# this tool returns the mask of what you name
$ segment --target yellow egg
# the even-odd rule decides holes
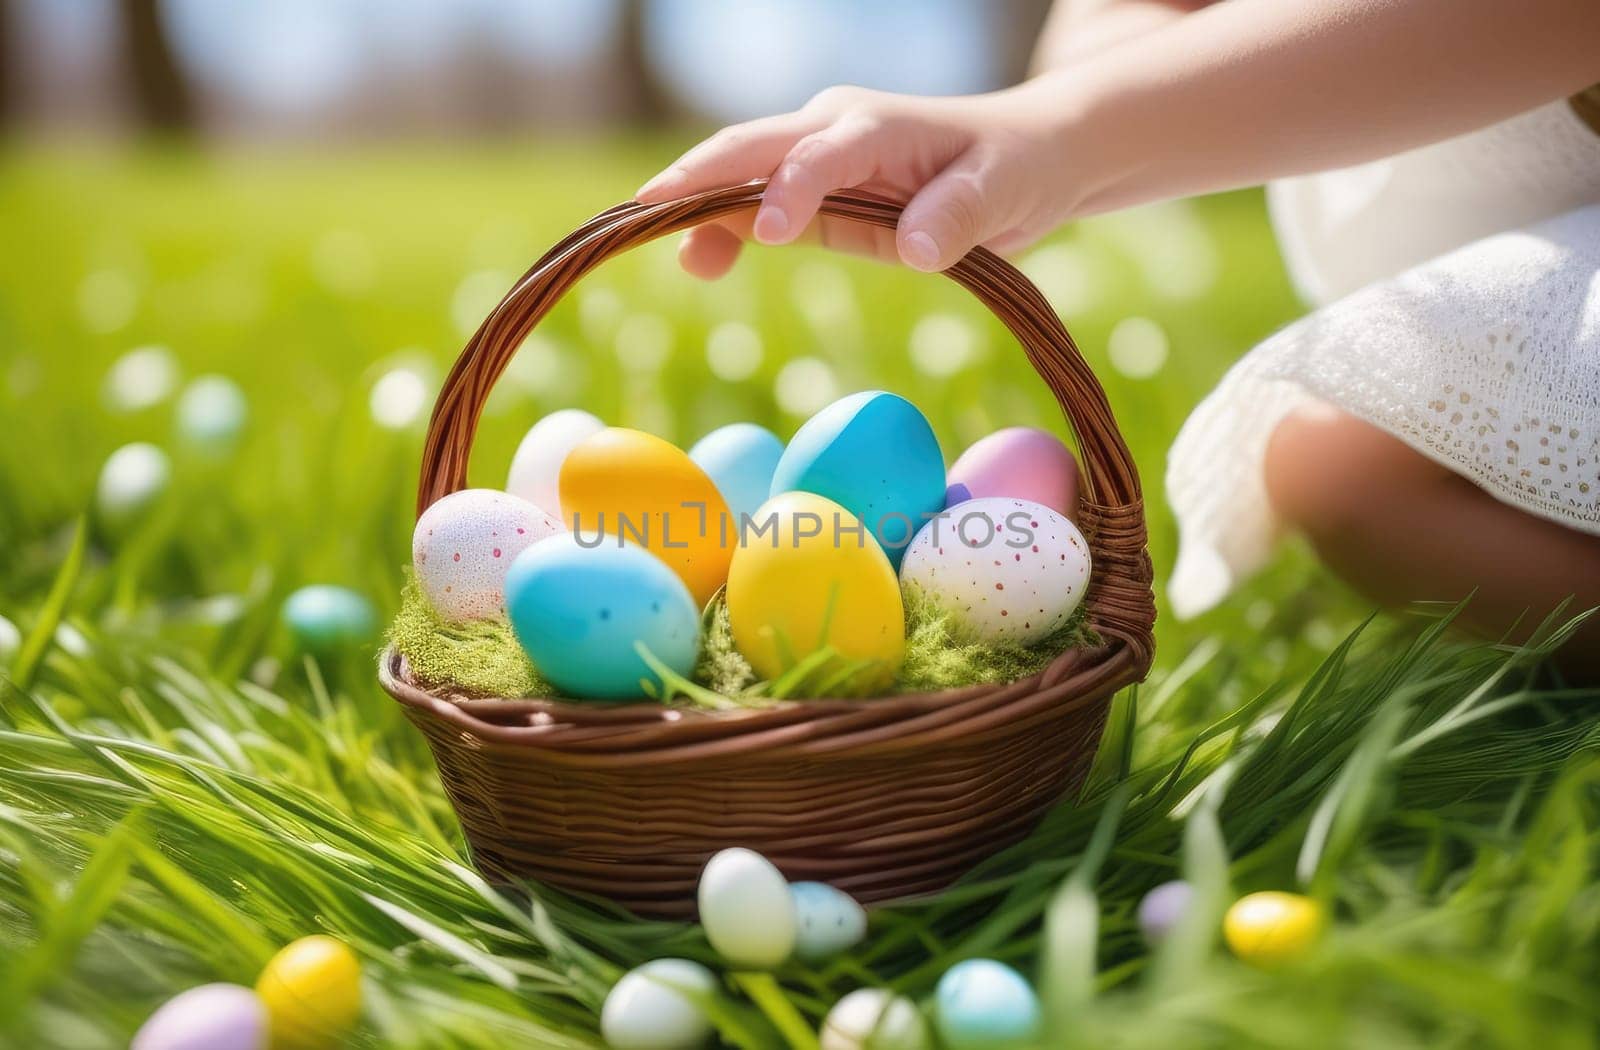
[[[343,1037],[354,1026],[361,1010],[360,965],[350,948],[338,940],[321,934],[297,939],[278,952],[265,966],[255,988],[268,1013],[271,1045],[279,1050],[303,1050],[340,1045]]]
[[[568,455],[559,474],[559,494],[565,524],[585,543],[624,541],[645,547],[673,569],[702,608],[726,581],[730,559],[737,544],[738,529],[713,481],[682,451],[667,441],[639,431],[613,427],[600,431],[578,444]]]
[[[1230,948],[1242,960],[1261,965],[1273,965],[1303,956],[1317,942],[1325,923],[1325,916],[1321,905],[1306,896],[1276,891],[1251,893],[1232,904],[1224,918],[1224,936]]]
[[[886,686],[904,658],[904,612],[897,577],[879,544],[854,516],[829,499],[806,492],[789,492],[772,498],[758,510],[731,561],[726,595],[734,643],[761,676],[772,679],[807,656],[828,645],[844,660],[874,660],[877,667],[852,683],[861,689]]]

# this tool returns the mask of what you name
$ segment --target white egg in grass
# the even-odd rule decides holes
[[[928,1050],[931,1044],[927,1023],[914,1003],[885,989],[863,988],[850,993],[839,1000],[826,1017],[819,1036],[820,1050]]]
[[[716,980],[708,968],[687,959],[664,958],[645,963],[623,976],[607,995],[601,1011],[601,1034],[612,1050],[694,1050],[707,1044],[713,1029],[699,1000],[715,994]]]
[[[102,520],[114,528],[126,524],[150,507],[167,489],[172,477],[171,461],[166,452],[158,446],[144,442],[135,442],[118,448],[105,461],[97,482],[95,500],[96,509]]]
[[[793,953],[798,935],[793,891],[780,871],[761,854],[745,848],[729,848],[714,855],[703,870],[698,889],[699,918],[712,947],[733,966],[749,969],[770,969],[781,965]]]
[[[18,627],[9,619],[0,614],[0,664],[8,664],[20,649],[22,644],[22,636]]]
[[[1087,542],[1072,521],[1048,507],[1027,500],[993,497],[960,502],[925,525],[910,544],[901,566],[900,581],[909,601],[914,591],[950,616],[957,636],[993,643],[1030,646],[1064,627],[1088,590],[1091,566]]]
[[[556,520],[532,503],[496,489],[467,489],[449,495],[433,503],[417,522],[413,536],[413,565],[418,583],[434,609],[447,621],[458,622],[494,617],[505,611],[505,577],[516,556],[535,542],[563,531]]]
[[[559,478],[562,465],[571,451],[588,438],[607,428],[597,416],[579,409],[564,409],[547,415],[532,426],[520,443],[514,455],[506,487],[508,492],[534,504],[556,519],[564,528],[568,527],[559,499]]]
[[[819,961],[840,953],[860,942],[865,937],[867,924],[866,912],[858,902],[848,894],[830,885],[818,882],[796,882],[789,886],[794,899],[796,918],[796,937],[795,954],[806,961]]]

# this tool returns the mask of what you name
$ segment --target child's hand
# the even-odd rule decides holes
[[[899,260],[921,271],[949,268],[976,244],[1007,252],[1045,234],[1067,212],[1045,112],[1024,89],[972,97],[922,98],[841,86],[822,92],[801,110],[729,127],[695,147],[637,191],[638,201],[658,202],[770,175],[771,179],[755,217],[737,216],[689,231],[679,257],[687,271],[706,279],[720,277],[734,264],[743,239],[751,237],[765,244],[785,244],[807,233],[830,247]],[[823,197],[834,190],[855,186],[908,202],[896,231],[816,215]]]

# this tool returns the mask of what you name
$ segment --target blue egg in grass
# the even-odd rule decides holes
[[[282,617],[297,645],[304,650],[318,654],[326,654],[367,643],[377,632],[377,618],[372,605],[366,597],[348,588],[326,584],[304,586],[290,594],[283,604]]]
[[[646,683],[659,690],[661,682],[639,651],[640,645],[670,670],[685,676],[691,674],[699,649],[700,612],[683,582],[668,566],[642,547],[620,544],[615,538],[564,533],[542,540],[523,551],[511,565],[505,584],[507,613],[517,637],[538,671],[561,692],[574,697],[617,699],[644,697]]]
[[[943,1046],[949,1050],[981,1050],[1028,1045],[1038,1036],[1041,1023],[1041,1008],[1038,998],[1026,979],[1011,967],[994,960],[970,959],[953,966],[939,981],[936,992],[936,1027]]]
[[[867,916],[861,905],[850,895],[828,884],[802,881],[790,884],[796,915],[797,936],[795,950],[799,957],[808,961],[819,961],[841,953],[858,943],[866,936]]]
[[[711,479],[722,496],[737,523],[747,515],[752,516],[768,498],[774,473],[784,450],[782,442],[769,430],[753,423],[736,423],[719,428],[707,434],[690,448],[688,455]]]
[[[932,428],[921,412],[905,398],[881,391],[867,391],[845,397],[818,412],[800,428],[783,453],[773,478],[771,495],[794,491],[810,492],[832,500],[857,517],[880,542],[896,570],[904,552],[917,531],[945,506],[946,481],[943,457]]]

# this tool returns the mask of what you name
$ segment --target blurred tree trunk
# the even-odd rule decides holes
[[[1047,16],[1053,4],[1051,0],[1008,0],[1002,5],[996,5],[996,12],[1004,12],[1004,22],[997,35],[997,44],[1000,50],[1000,66],[1005,85],[1019,83],[1027,78],[1033,53]]]
[[[621,6],[617,58],[619,116],[638,127],[657,124],[667,116],[667,106],[649,66],[645,36],[646,9],[650,0],[625,0]]]
[[[138,119],[145,130],[170,133],[187,133],[195,128],[195,111],[191,91],[171,45],[157,0],[119,0],[125,71],[128,76]]]
[[[18,70],[20,66],[14,8],[12,0],[0,0],[0,127],[6,127],[15,121],[18,115],[20,88]]]

